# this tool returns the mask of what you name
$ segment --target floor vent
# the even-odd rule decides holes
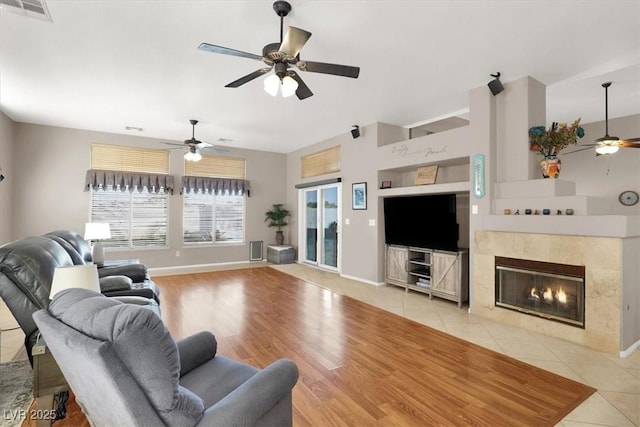
[[[16,13],[25,16],[53,22],[47,6],[44,0],[0,0],[0,10]]]

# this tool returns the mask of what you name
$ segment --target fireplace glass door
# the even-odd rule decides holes
[[[535,262],[496,257],[496,306],[514,310],[584,328],[584,273],[575,275],[571,268],[576,267],[584,272],[584,267]],[[541,264],[546,264],[546,271],[541,268]],[[502,262],[498,260],[509,260]]]

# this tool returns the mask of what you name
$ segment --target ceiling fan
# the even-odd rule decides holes
[[[605,90],[605,134],[603,137],[596,139],[596,144],[584,145],[580,145],[583,147],[595,147],[596,155],[606,155],[615,153],[621,148],[640,148],[640,138],[633,138],[622,140],[615,136],[610,136],[608,132],[608,88],[611,86],[612,82],[606,82],[601,85]],[[573,151],[573,152],[585,150],[589,148],[583,148],[585,149]]]
[[[311,91],[296,72],[289,67],[294,66],[303,71],[328,74],[353,78],[357,78],[360,71],[359,67],[300,60],[300,51],[312,34],[302,29],[290,26],[283,38],[283,21],[293,7],[286,1],[278,0],[273,3],[273,8],[280,19],[280,42],[267,44],[262,51],[262,56],[207,43],[201,43],[197,49],[209,52],[236,56],[263,61],[268,66],[259,69],[228,84],[224,87],[237,88],[274,69],[275,73],[264,81],[265,90],[274,97],[281,88],[283,98],[295,94],[301,101],[313,95]]]
[[[183,144],[165,143],[163,144],[184,148],[186,152],[184,158],[188,161],[199,161],[202,157],[202,153],[207,154],[224,154],[229,152],[229,150],[216,147],[212,144],[195,139],[195,126],[199,121],[191,118],[190,122],[192,126],[192,138],[185,140]]]

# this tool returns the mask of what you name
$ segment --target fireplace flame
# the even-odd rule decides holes
[[[543,297],[546,303],[550,303],[549,304],[553,302],[553,291],[551,290],[552,289],[548,287],[544,290],[543,295]]]
[[[539,295],[537,295],[535,287],[532,287],[530,293],[530,299],[540,300],[538,299],[540,299]]]
[[[561,286],[557,292],[556,291],[556,296],[558,300],[561,304],[566,304],[567,302],[567,295],[562,287]]]

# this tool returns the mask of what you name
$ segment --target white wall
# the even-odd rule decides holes
[[[92,143],[123,145],[165,149],[163,142],[177,142],[132,136],[18,123],[14,125],[12,188],[14,192],[12,211],[13,218],[11,239],[17,239],[58,229],[69,229],[83,233],[84,225],[89,219],[90,193],[83,190],[85,174],[90,167],[90,147]],[[176,190],[169,200],[169,249],[119,251],[107,250],[106,259],[139,258],[150,267],[161,267],[244,261],[249,259],[249,243],[192,248],[182,246],[182,198],[179,193],[181,178],[184,172],[184,163],[181,150],[172,150],[170,158],[170,173],[175,176]],[[229,155],[247,159],[247,178],[251,184],[251,197],[247,198],[246,241],[261,240],[268,244],[275,241],[275,232],[264,223],[264,214],[273,204],[285,201],[286,158],[283,154],[231,148]],[[180,257],[176,256],[176,251],[180,251]]]
[[[7,242],[11,241],[12,215],[12,203],[13,187],[12,183],[15,179],[14,173],[13,162],[14,124],[6,115],[0,112],[0,164],[6,179],[0,183],[0,245]]]

